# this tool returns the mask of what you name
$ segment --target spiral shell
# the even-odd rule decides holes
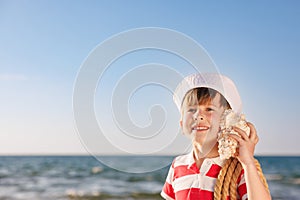
[[[238,145],[237,141],[229,137],[229,134],[234,134],[240,136],[237,132],[233,130],[233,126],[235,126],[241,129],[247,133],[248,137],[250,133],[250,129],[247,125],[247,123],[243,114],[239,115],[232,110],[230,109],[226,109],[221,117],[220,126],[221,131],[219,132],[218,143],[218,151],[221,159],[227,159],[231,157],[233,157],[236,152],[236,147],[237,149]]]

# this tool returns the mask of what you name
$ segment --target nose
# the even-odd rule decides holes
[[[203,120],[203,117],[195,117],[195,121],[198,121],[199,118],[200,121]]]
[[[194,118],[195,121],[201,120],[200,121],[204,119],[199,110],[195,113]]]

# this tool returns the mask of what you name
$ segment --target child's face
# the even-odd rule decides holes
[[[219,130],[220,118],[225,109],[220,103],[221,96],[218,92],[215,97],[211,101],[206,104],[199,104],[188,106],[183,106],[182,118],[181,119],[180,124],[184,134],[190,137],[193,141],[195,143],[202,148],[211,148],[216,145]]]

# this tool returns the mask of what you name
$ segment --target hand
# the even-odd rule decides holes
[[[248,137],[246,133],[246,132],[241,129],[237,127],[233,127],[233,130],[237,132],[241,137],[231,134],[229,136],[234,139],[238,142],[239,146],[235,155],[241,163],[241,164],[245,166],[246,165],[255,164],[254,161],[254,153],[255,147],[259,140],[257,134],[256,130],[253,124],[247,122],[247,126],[248,125],[250,129],[250,133]]]

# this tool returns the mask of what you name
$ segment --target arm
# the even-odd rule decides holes
[[[237,153],[236,156],[241,163],[244,170],[245,181],[246,181],[248,199],[251,200],[260,200],[262,199],[267,200],[271,199],[270,193],[268,191],[264,186],[263,182],[262,182],[257,170],[254,159],[254,153],[255,145],[257,144],[258,140],[257,134],[255,128],[251,123],[247,123],[250,128],[250,133],[249,137],[244,131],[234,126],[234,130],[239,133],[241,137],[239,137],[235,135],[230,135],[230,137],[234,138],[239,144],[239,148]]]
[[[271,197],[269,193],[266,189],[262,182],[257,170],[255,163],[253,161],[253,164],[243,165],[244,170],[244,174],[246,182],[248,198],[249,200],[262,199],[267,199],[265,200],[271,199]]]

